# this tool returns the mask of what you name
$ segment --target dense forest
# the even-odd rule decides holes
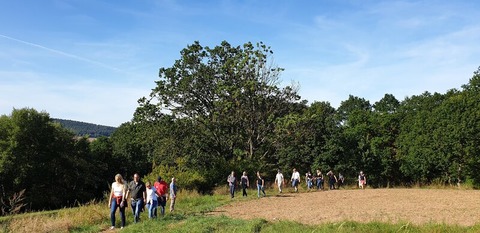
[[[51,119],[55,122],[56,122],[60,123],[63,127],[68,129],[72,131],[78,136],[88,136],[92,138],[96,138],[101,137],[103,136],[108,137],[114,132],[116,128],[114,127],[94,124],[77,121],[61,119],[53,118]]]
[[[180,187],[207,193],[215,187],[225,185],[225,180],[230,171],[246,171],[252,176],[257,169],[271,182],[278,167],[288,174],[294,167],[304,174],[315,169],[330,170],[344,174],[348,182],[353,182],[360,169],[367,174],[371,187],[383,187],[437,184],[478,186],[480,182],[480,111],[480,68],[474,72],[470,81],[459,89],[454,88],[442,94],[425,92],[398,101],[392,94],[385,94],[383,98],[372,103],[360,97],[350,96],[335,108],[325,101],[309,103],[301,98],[295,86],[279,87],[282,69],[271,62],[273,51],[262,43],[233,46],[226,42],[213,48],[205,47],[196,42],[181,50],[179,59],[170,67],[159,68],[159,77],[149,96],[141,98],[131,121],[122,124],[109,136],[88,143],[87,138],[74,139],[74,133],[52,120],[46,112],[38,112],[33,109],[15,109],[11,114],[0,116],[0,188],[3,214],[14,213],[14,197],[24,196],[25,209],[45,209],[71,205],[102,197],[116,173],[121,173],[129,180],[136,171],[149,181],[158,175],[166,177],[176,176]]]

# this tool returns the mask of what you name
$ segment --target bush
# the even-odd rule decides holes
[[[144,177],[144,182],[148,181],[152,182],[156,181],[158,176],[161,176],[163,180],[164,180],[168,183],[170,182],[172,177],[176,177],[177,187],[188,190],[200,190],[204,189],[203,185],[206,185],[206,179],[197,171],[188,168],[184,165],[185,163],[181,157],[176,160],[176,165],[174,166],[159,165],[152,170],[152,172]]]

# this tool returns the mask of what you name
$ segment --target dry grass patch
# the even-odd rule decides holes
[[[35,232],[39,233],[56,232],[70,232],[74,229],[76,229],[81,226],[87,226],[96,225],[104,221],[108,220],[109,214],[109,210],[105,204],[91,203],[75,208],[67,208],[59,210],[58,213],[50,215],[44,215],[34,214],[36,215],[26,214],[23,216],[17,216],[8,221],[8,232]]]

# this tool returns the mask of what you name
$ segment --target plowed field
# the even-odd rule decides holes
[[[216,210],[215,214],[223,214],[230,217],[246,219],[261,218],[271,221],[284,220],[291,220],[306,224],[316,224],[349,220],[360,222],[378,221],[394,223],[399,222],[409,222],[414,224],[435,223],[457,224],[464,226],[471,226],[480,221],[480,191],[466,190],[420,189],[368,189],[364,190],[348,190],[316,191],[304,193],[289,193],[279,194],[267,192],[267,197],[249,201],[234,202]],[[240,195],[234,198],[242,198]]]

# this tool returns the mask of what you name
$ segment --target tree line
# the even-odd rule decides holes
[[[480,67],[469,81],[459,89],[451,89],[446,94],[424,92],[399,101],[391,94],[385,94],[383,98],[373,103],[358,96],[350,96],[335,109],[329,102],[314,102],[310,104],[300,98],[296,85],[280,87],[280,75],[283,70],[272,62],[273,51],[263,43],[233,46],[226,42],[212,48],[194,42],[180,52],[180,58],[170,67],[159,68],[159,77],[149,96],[140,98],[132,120],[121,125],[108,137],[102,137],[90,143],[85,139],[75,139],[72,133],[50,119],[47,113],[29,109],[13,110],[12,115],[0,117],[0,187],[3,200],[25,189],[26,202],[31,209],[55,208],[102,197],[117,172],[130,178],[136,171],[152,181],[159,174],[165,177],[176,176],[180,187],[207,193],[216,187],[225,185],[226,176],[232,171],[262,172],[267,181],[272,181],[277,169],[282,169],[286,173],[295,168],[303,173],[318,169],[339,171],[351,182],[360,170],[366,172],[371,186],[380,187],[420,184],[480,184],[480,175],[476,172],[480,166],[479,146],[480,134]]]

